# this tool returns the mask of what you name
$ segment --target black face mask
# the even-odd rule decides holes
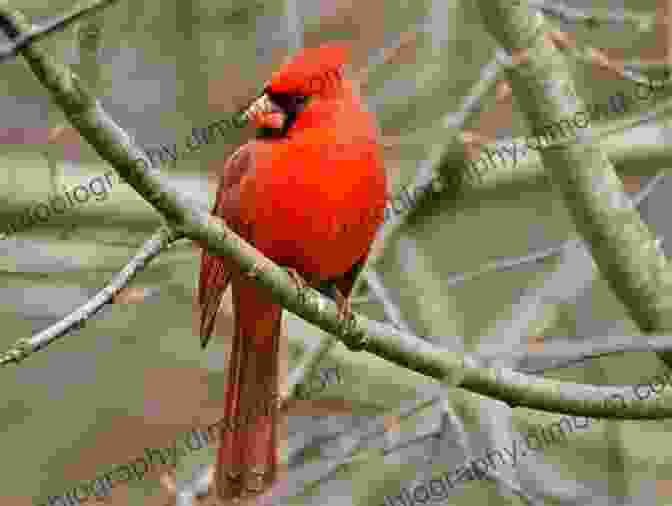
[[[279,138],[286,137],[289,130],[294,124],[298,115],[306,106],[310,98],[306,96],[291,95],[284,93],[275,93],[265,90],[265,92],[272,102],[282,109],[286,116],[286,118],[282,129],[264,128],[258,129],[256,138]]]

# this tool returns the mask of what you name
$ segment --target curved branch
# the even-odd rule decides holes
[[[13,42],[0,47],[0,63],[15,56],[18,52],[31,44],[56,31],[62,30],[77,20],[110,6],[119,0],[98,0],[88,6],[82,7],[78,7],[69,13],[48,22],[43,26],[36,27],[16,38]],[[4,30],[5,20],[0,14],[0,24]]]
[[[387,290],[383,283],[380,275],[372,268],[364,268],[361,274],[368,284],[373,296],[380,302],[387,317],[396,328],[408,333],[412,333],[411,329],[408,324],[403,318],[400,310],[397,306],[391,299]]]
[[[595,8],[593,7],[588,10],[579,9],[567,6],[560,2],[547,0],[528,0],[529,6],[536,9],[540,10],[548,15],[561,18],[564,22],[585,23],[590,27],[595,26],[601,23],[620,24],[630,24],[636,31],[649,31],[655,22],[654,15],[650,14],[640,13],[636,11],[624,10],[617,12],[612,8]]]
[[[311,288],[299,289],[284,269],[276,265],[228,228],[225,223],[201,209],[187,197],[178,192],[162,181],[157,170],[139,167],[138,161],[145,160],[141,151],[123,130],[104,111],[98,102],[88,92],[84,84],[65,67],[55,63],[36,45],[24,48],[23,54],[38,79],[49,90],[68,118],[81,134],[105,160],[112,164],[122,177],[166,219],[174,225],[176,232],[202,244],[212,253],[230,258],[241,270],[256,278],[259,285],[270,292],[276,302],[303,319],[338,337],[352,351],[364,350],[404,367],[449,384],[500,400],[510,405],[583,416],[629,419],[651,419],[672,417],[672,394],[668,388],[659,398],[665,402],[648,403],[633,399],[620,407],[604,401],[610,395],[628,395],[628,387],[597,387],[528,376],[508,368],[485,368],[474,357],[444,350],[418,338],[357,314],[347,324],[339,319],[336,304]],[[0,7],[0,14],[10,17],[18,32],[27,31],[28,25],[20,12]]]
[[[614,354],[620,354],[628,352],[672,352],[672,335],[663,335],[657,336],[647,335],[645,336],[611,336],[589,337],[590,341],[581,341],[576,338],[567,339],[551,338],[544,341],[543,349],[529,354],[529,344],[511,352],[481,357],[485,360],[497,360],[500,355],[507,360],[514,361],[513,367],[518,371],[530,374],[540,373],[546,370],[576,366],[586,361]]]
[[[42,349],[73,330],[78,330],[84,327],[86,321],[96,314],[106,305],[112,302],[116,294],[129,284],[138,272],[142,271],[162,250],[181,237],[166,227],[160,227],[131,260],[112,280],[108,285],[86,303],[58,322],[28,339],[20,339],[7,351],[0,356],[0,366],[11,362],[18,363],[34,353]]]
[[[496,353],[497,350],[509,352],[526,337],[533,326],[535,334],[540,335],[548,324],[548,319],[543,317],[547,310],[562,303],[570,303],[594,278],[597,273],[593,260],[584,242],[576,238],[565,241],[561,247],[559,262],[547,275],[543,276],[543,283],[533,289],[529,289],[511,309],[514,318],[510,322],[505,319],[494,323],[478,341],[480,352]],[[661,175],[652,179],[632,197],[633,203],[636,207],[647,198],[657,183],[662,179]],[[510,353],[508,358],[503,357],[499,365],[514,367],[515,353]],[[503,339],[503,335],[509,335],[511,340]],[[546,322],[539,326],[540,320]]]
[[[574,139],[541,151],[541,159],[563,197],[576,229],[589,247],[594,260],[613,293],[623,303],[632,319],[643,332],[663,331],[672,326],[671,282],[669,266],[665,257],[655,246],[655,238],[641,218],[618,178],[613,167],[602,150],[592,144],[593,135],[590,126],[586,132],[579,131]],[[486,4],[481,0],[479,4],[485,27],[498,41],[516,55],[519,64],[508,69],[513,91],[531,125],[556,124],[570,113],[583,109],[584,103],[576,93],[570,71],[560,53],[550,41],[548,26],[542,15],[530,16],[525,5],[506,4],[500,0]],[[653,108],[658,113],[672,109],[672,101],[668,101]],[[668,366],[672,366],[672,353],[662,353],[658,355]]]

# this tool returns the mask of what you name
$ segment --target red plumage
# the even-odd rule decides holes
[[[343,77],[342,68],[348,57],[348,47],[342,44],[328,44],[316,48],[304,49],[276,72],[265,87],[265,94],[276,107],[249,113],[258,126],[277,128],[264,131],[275,136],[259,138],[242,146],[224,164],[212,214],[223,218],[234,231],[279,265],[295,270],[314,288],[329,288],[342,309],[349,311],[347,300],[357,275],[365,261],[376,232],[383,220],[387,197],[387,184],[374,117],[366,111],[352,83]],[[278,451],[278,354],[282,307],[272,301],[270,294],[238,270],[228,258],[209,255],[203,250],[199,286],[199,303],[201,307],[201,338],[204,346],[210,337],[223,293],[231,281],[235,316],[235,332],[229,365],[224,414],[238,427],[223,427],[217,461],[216,480],[219,498],[226,499],[262,493],[277,479]],[[278,126],[290,125],[280,136]]]

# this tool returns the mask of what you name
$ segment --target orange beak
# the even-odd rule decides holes
[[[281,108],[271,101],[268,95],[264,94],[251,104],[249,108],[245,111],[244,116],[254,124],[258,128],[263,128],[282,129],[286,119],[286,114]]]

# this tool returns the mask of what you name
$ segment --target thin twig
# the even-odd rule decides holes
[[[377,438],[386,432],[385,421],[389,415],[378,415],[367,422],[365,427],[357,428],[353,431],[339,436],[325,444],[327,452],[319,461],[310,463],[295,467],[292,471],[298,477],[294,482],[290,493],[299,494],[307,487],[312,486],[326,479],[342,466],[356,458],[359,453],[363,451],[366,442]],[[399,410],[399,419],[404,420],[415,415],[420,411],[436,404],[442,398],[435,396],[430,397],[422,395],[423,399],[417,401],[411,406]],[[424,436],[431,437],[432,433]]]
[[[533,250],[526,255],[515,257],[506,257],[489,262],[485,264],[479,270],[466,273],[458,273],[450,275],[446,282],[451,287],[460,285],[467,281],[471,281],[489,273],[507,271],[526,264],[538,262],[561,253],[567,241],[564,243],[546,248]]]
[[[96,0],[91,5],[75,9],[70,12],[33,29],[14,39],[13,43],[6,44],[0,48],[0,63],[17,55],[19,51],[53,32],[62,30],[82,17],[90,15],[100,10],[110,6],[119,1],[117,0]],[[6,19],[0,12],[0,28],[6,31]],[[8,34],[11,35],[11,28]]]
[[[84,327],[86,322],[106,305],[112,302],[115,295],[123,289],[163,250],[180,237],[180,236],[166,227],[160,227],[131,260],[112,280],[107,286],[83,305],[58,322],[28,339],[20,339],[7,351],[0,356],[0,365],[5,365],[11,362],[18,363],[34,353],[45,348],[59,338],[74,330],[78,330]]]
[[[493,59],[481,68],[479,80],[475,82],[463,100],[460,110],[454,113],[449,113],[443,116],[443,120],[444,126],[451,128],[461,129],[470,117],[480,111],[482,102],[485,97],[496,83],[504,68],[503,64],[508,58],[507,54],[502,48],[498,48]]]
[[[505,320],[496,322],[479,340],[481,357],[491,364],[491,358],[501,365],[506,364],[510,366],[515,355],[506,356],[505,350],[510,352],[527,333],[531,323],[537,319],[542,309],[549,303],[558,304],[572,299],[592,280],[595,275],[592,259],[584,243],[578,237],[563,242],[560,246],[547,249],[549,256],[558,250],[564,257],[558,267],[547,275],[542,285],[522,297],[512,309],[514,317],[511,321]],[[664,175],[660,172],[635,194],[632,199],[633,205],[637,207],[648,198],[656,185],[662,181]],[[571,283],[571,288],[563,290],[562,294],[558,293],[558,284],[565,284],[568,279]],[[512,340],[503,339],[503,333],[511,333]],[[543,258],[540,254],[537,258]]]
[[[635,11],[627,10],[618,11],[612,8],[592,8],[589,10],[570,7],[560,2],[548,0],[528,0],[528,5],[532,8],[540,10],[548,15],[561,18],[564,22],[581,23],[586,24],[589,28],[596,27],[601,23],[619,24],[622,25],[628,24],[633,25],[637,31],[650,31],[654,25],[655,15],[649,14],[643,14]]]
[[[424,30],[430,21],[430,18],[425,17],[415,24],[415,27],[408,30],[396,37],[393,43],[377,50],[374,55],[369,57],[366,64],[355,71],[355,78],[361,89],[366,89],[369,85],[369,80],[374,69],[389,64],[400,54],[403,49],[411,46],[417,44],[417,37],[419,32]]]
[[[374,297],[382,303],[385,314],[396,328],[408,333],[413,333],[409,326],[404,320],[398,307],[392,301],[387,290],[383,284],[379,274],[372,268],[365,268],[362,273]]]
[[[485,264],[481,269],[467,273],[458,273],[450,275],[447,280],[448,286],[458,286],[467,281],[474,280],[488,273],[506,271],[525,264],[542,261],[546,259],[560,254],[567,248],[575,244],[576,239],[570,239],[556,245],[541,249],[532,250],[528,253],[522,256],[501,258]],[[662,181],[664,176],[663,172],[660,172],[649,181],[644,188],[635,194],[633,198],[633,205],[638,206],[646,199],[657,184]],[[362,298],[358,303],[368,302],[369,298]],[[661,242],[663,238],[657,238],[657,245]]]
[[[537,374],[550,369],[557,369],[580,365],[586,361],[617,354],[640,352],[660,352],[672,350],[672,336],[666,335],[655,336],[647,335],[632,335],[628,336],[590,336],[566,338],[550,337],[546,338],[542,348],[537,351],[531,351],[528,346],[522,346],[507,353],[482,356],[487,360],[496,360],[498,356],[514,362],[513,366],[516,370],[530,374]]]
[[[650,85],[650,80],[648,77],[634,69],[625,67],[622,61],[609,58],[603,50],[587,45],[580,47],[577,45],[576,41],[564,32],[553,30],[549,32],[549,34],[558,47],[571,57],[578,61],[601,68],[610,70],[617,74],[622,79],[637,83],[644,85]]]
[[[497,77],[503,68],[502,61],[506,59],[506,54],[502,49],[498,49],[493,60],[481,69],[479,80],[475,82],[470,91],[462,101],[460,108],[457,112],[446,114],[442,120],[445,127],[460,131],[463,125],[474,115],[480,112],[482,100],[496,83]],[[374,266],[382,255],[390,238],[403,227],[413,214],[413,208],[408,213],[395,216],[384,224],[378,232],[369,262]],[[417,173],[411,186],[415,189],[428,185],[431,181],[436,180],[433,169],[434,161],[427,159],[420,162]],[[356,283],[354,290],[358,288]]]

